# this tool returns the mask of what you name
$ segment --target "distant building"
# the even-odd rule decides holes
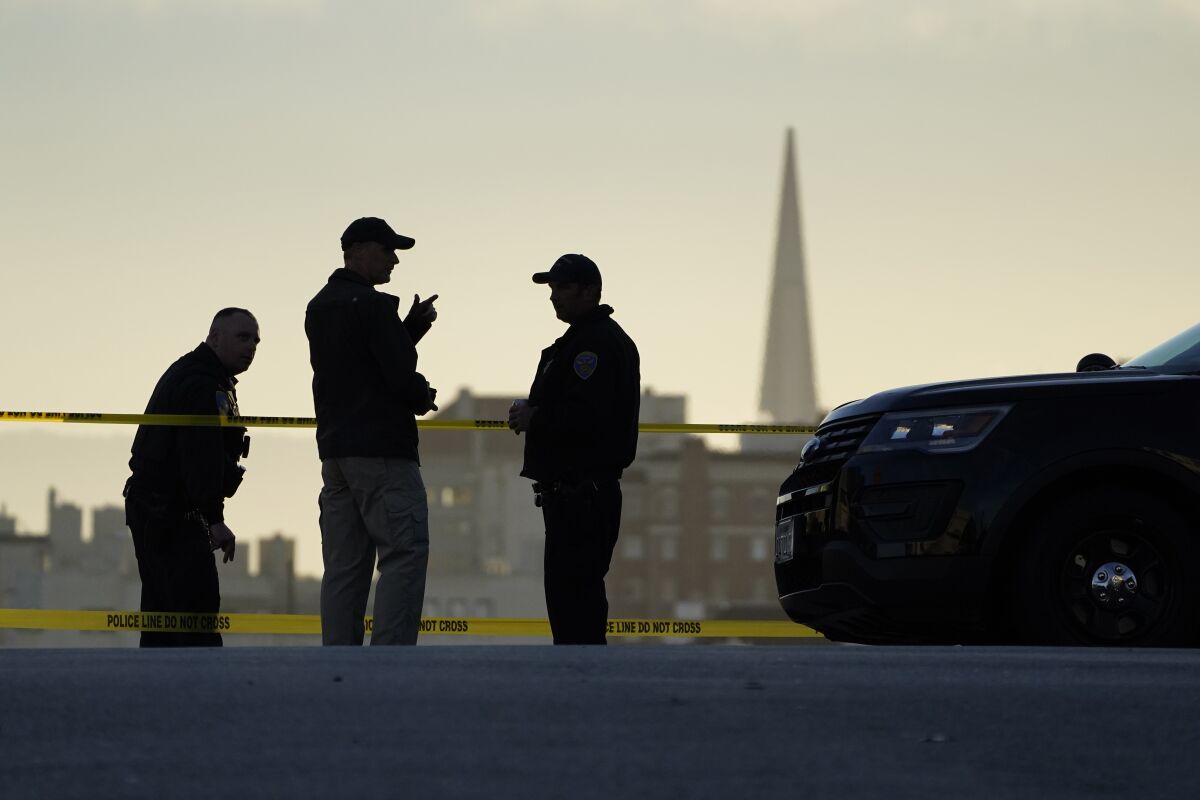
[[[100,568],[127,574],[131,572],[136,573],[136,560],[133,554],[129,530],[126,526],[124,508],[115,504],[92,508],[91,520],[90,560]]]
[[[811,425],[818,421],[819,413],[816,395],[814,358],[806,273],[807,269],[796,167],[793,130],[789,128],[786,133],[784,162],[767,330],[764,350],[759,409],[775,422]]]
[[[540,548],[532,547],[541,535],[540,514],[533,506],[529,480],[520,477],[524,440],[507,431],[485,431],[450,430],[424,433],[421,442],[422,472],[428,495],[431,540],[429,575],[505,575],[541,570]],[[441,409],[435,418],[478,420],[506,420],[512,397],[477,397],[464,388],[452,402]]]
[[[608,580],[612,616],[645,616],[663,618],[694,618],[720,616],[729,608],[754,609],[754,616],[783,618],[774,593],[773,572],[774,505],[779,485],[795,462],[786,454],[711,451],[702,439],[687,437],[679,453],[657,453],[641,458],[628,470],[622,483],[624,498],[622,527]]]
[[[41,608],[42,584],[46,560],[46,536],[26,536],[17,534],[13,517],[0,513],[0,608]],[[0,646],[37,646],[42,631],[0,629]]]
[[[430,575],[541,575],[544,527],[540,510],[533,505],[532,481],[520,476],[523,460],[524,438],[507,431],[441,431],[423,434],[421,446],[423,477],[428,491],[431,538]],[[478,420],[506,420],[512,397],[477,396],[465,389],[434,418]],[[683,422],[686,417],[686,398],[680,395],[658,395],[647,389],[641,397],[641,422]],[[643,454],[679,451],[681,440],[678,434],[645,434],[639,440],[639,459]]]
[[[0,608],[39,608],[42,591],[42,580],[46,558],[46,539],[41,536],[27,536],[18,534],[16,518],[8,513],[5,506],[0,505]],[[40,631],[0,630],[0,646],[33,646]]]
[[[295,564],[296,540],[276,532],[272,537],[258,540],[259,556],[258,573],[263,580],[271,585],[273,597],[282,602],[277,613],[296,613],[297,604]]]
[[[12,536],[16,534],[16,518],[8,514],[6,505],[0,505],[0,536],[7,535]]]
[[[11,533],[0,533],[0,608],[39,608],[46,556],[46,537],[22,535]]]
[[[78,557],[82,546],[82,511],[79,506],[69,503],[58,503],[56,490],[52,486],[48,492],[47,512],[48,516],[48,527],[47,532],[50,540],[52,557],[62,566],[73,564]]]
[[[786,133],[784,159],[771,287],[768,302],[768,322],[764,344],[759,409],[767,423],[816,426],[824,415],[817,402],[814,350],[807,282],[807,260],[805,250],[793,131],[789,128]],[[796,456],[803,441],[791,436],[772,436],[748,434],[740,437],[740,446],[745,451],[787,453]]]

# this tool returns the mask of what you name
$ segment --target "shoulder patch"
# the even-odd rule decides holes
[[[575,358],[573,364],[573,368],[575,372],[581,379],[586,380],[595,372],[598,364],[598,357],[596,353],[589,351],[585,351],[578,354]]]

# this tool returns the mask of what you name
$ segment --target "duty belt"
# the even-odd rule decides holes
[[[198,524],[204,532],[211,545],[213,541],[210,524],[199,509],[187,509],[173,497],[167,493],[157,492],[145,489],[135,484],[132,477],[126,483],[122,493],[124,497],[170,518],[180,519]]]
[[[122,493],[123,497],[158,513],[173,516],[182,516],[187,510],[179,499],[173,494],[159,490],[150,489],[138,483],[131,477],[126,483]]]
[[[565,499],[577,494],[585,490],[590,490],[593,494],[599,490],[596,481],[592,480],[570,481],[560,480],[556,481],[549,481],[535,482],[532,487],[534,494],[534,507],[542,507],[546,503],[557,497]]]

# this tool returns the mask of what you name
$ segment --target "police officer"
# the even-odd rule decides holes
[[[141,611],[217,614],[220,609],[219,583],[213,551],[221,549],[225,563],[234,559],[236,536],[224,521],[223,499],[234,495],[244,475],[238,459],[248,454],[249,442],[245,428],[229,426],[173,426],[140,425],[134,438],[129,465],[132,473],[125,486],[126,521],[131,531],[142,585]],[[234,376],[249,368],[260,340],[257,321],[248,310],[227,307],[216,313],[205,341],[173,363],[159,379],[146,408],[145,414],[238,415]],[[142,632],[141,647],[188,646],[221,646],[220,633]]]
[[[534,283],[550,285],[550,299],[559,320],[569,324],[567,332],[542,352],[528,399],[514,401],[509,414],[509,426],[516,434],[527,432],[522,475],[534,480],[535,502],[542,508],[545,525],[544,582],[548,615],[555,644],[605,644],[608,608],[604,582],[619,531],[622,497],[619,482],[623,470],[632,463],[636,451],[640,394],[640,358],[634,342],[611,317],[613,308],[600,304],[602,281],[597,264],[582,254],[567,254],[558,259],[548,271],[533,275]]]

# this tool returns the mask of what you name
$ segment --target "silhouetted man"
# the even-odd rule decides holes
[[[1095,371],[1102,371],[1112,369],[1116,366],[1115,361],[1110,357],[1104,354],[1098,353],[1091,353],[1081,358],[1077,364],[1076,372]]]
[[[534,283],[550,285],[550,299],[558,318],[570,326],[563,336],[542,352],[528,399],[515,401],[509,413],[509,427],[517,433],[527,432],[522,475],[534,480],[535,503],[542,508],[545,525],[544,582],[548,615],[555,644],[605,644],[608,608],[604,582],[619,532],[622,499],[619,478],[635,458],[640,398],[640,358],[634,342],[611,317],[613,308],[600,304],[602,285],[600,272],[592,260],[578,253],[560,257],[549,271],[533,274]]]
[[[422,302],[417,294],[405,320],[398,318],[399,299],[373,288],[389,281],[398,259],[395,251],[411,249],[415,240],[398,234],[381,218],[360,218],[349,225],[341,237],[344,265],[330,276],[326,285],[308,304],[305,325],[309,346],[323,483],[319,499],[324,571],[321,589],[322,642],[327,645],[362,645],[364,638],[364,616],[376,559],[380,573],[375,600],[371,645],[416,643],[423,603],[429,543],[426,494],[419,467],[416,417],[435,409],[435,391],[417,370],[416,344],[436,320],[435,294]]]
[[[234,559],[236,538],[224,519],[224,498],[232,497],[240,484],[244,470],[237,462],[249,452],[245,428],[228,426],[180,426],[139,425],[133,442],[129,464],[132,474],[125,486],[126,521],[131,531],[142,585],[141,611],[217,614],[220,609],[219,583],[213,550],[221,549],[225,563]],[[249,310],[227,307],[216,313],[205,341],[171,365],[157,383],[144,413],[238,416],[235,376],[249,369],[260,341],[258,323]],[[217,632],[186,633],[143,631],[140,646],[221,646],[222,638]]]

